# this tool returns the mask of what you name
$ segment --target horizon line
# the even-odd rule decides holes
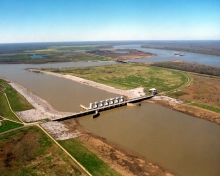
[[[85,40],[79,41],[81,40],[77,41],[45,41],[39,42],[41,41],[31,42],[3,42],[1,43],[0,41],[0,44],[20,44],[37,43],[66,43],[87,42],[136,42],[153,41],[220,41],[220,39],[162,39],[160,40]]]

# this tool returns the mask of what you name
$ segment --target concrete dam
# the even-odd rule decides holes
[[[81,108],[85,110],[86,111],[80,111],[82,112],[75,113],[69,116],[53,119],[53,121],[61,121],[73,118],[76,118],[90,114],[96,114],[92,117],[96,118],[95,117],[99,116],[99,112],[103,111],[108,110],[122,106],[125,106],[129,104],[135,103],[148,99],[152,98],[155,95],[152,95],[148,96],[142,96],[140,97],[127,100],[125,100],[124,96],[116,97],[117,98],[112,98],[105,100],[100,101],[98,102],[90,103],[88,108],[82,105],[80,105]]]

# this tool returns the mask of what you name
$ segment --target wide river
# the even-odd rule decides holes
[[[98,118],[93,119],[91,115],[79,118],[80,123],[90,131],[118,144],[125,148],[138,154],[155,163],[157,163],[163,167],[179,175],[186,176],[220,176],[220,129],[219,125],[166,108],[159,105],[146,102],[143,102],[141,107],[122,107],[103,112]],[[65,79],[43,74],[28,72],[24,70],[25,68],[60,67],[69,67],[92,66],[96,65],[113,64],[110,62],[79,62],[75,63],[62,63],[34,65],[0,65],[0,76],[16,81],[26,87],[39,96],[47,101],[58,110],[63,111],[78,112],[80,104],[88,106],[90,102],[98,101],[107,98],[114,97],[116,95]]]
[[[141,45],[139,44],[136,44],[132,45],[118,45],[114,46],[114,49],[136,49],[142,51],[152,53],[156,55],[149,58],[144,58],[132,60],[132,62],[160,62],[177,60],[181,60],[187,62],[198,62],[198,63],[207,65],[216,66],[220,67],[220,56],[209,55],[205,54],[192,53],[188,52],[180,52],[185,54],[183,55],[185,56],[177,56],[172,54],[177,51],[173,50],[165,50],[159,49],[145,48],[141,48]]]

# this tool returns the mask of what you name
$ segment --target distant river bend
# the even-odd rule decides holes
[[[202,64],[220,67],[220,56],[209,55],[205,54],[192,53],[188,52],[183,52],[184,54],[184,56],[177,56],[172,54],[177,51],[171,50],[156,49],[148,48],[142,48],[140,44],[136,44],[134,45],[118,45],[114,46],[114,49],[136,49],[144,52],[148,52],[154,54],[156,54],[155,55],[151,57],[138,59],[132,60],[132,62],[162,62],[167,61],[180,60],[188,62],[196,62]]]

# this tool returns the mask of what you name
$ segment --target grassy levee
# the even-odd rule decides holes
[[[13,120],[19,122],[20,122],[20,121],[10,109],[6,98],[4,94],[2,93],[0,93],[0,115],[11,120]]]
[[[33,107],[29,102],[28,103],[26,99],[10,86],[6,89],[6,93],[8,98],[11,105],[11,107],[13,110],[14,111],[23,111],[31,109],[33,109]]]
[[[14,175],[18,176],[29,175],[52,175],[56,176],[61,175],[81,175],[81,172],[70,158],[37,126],[33,126],[31,127],[27,127],[10,132],[0,135],[0,152],[1,150],[0,157],[1,155],[0,164],[0,170],[1,176],[14,176]]]
[[[114,170],[109,167],[105,162],[100,159],[94,154],[85,147],[78,141],[75,139],[69,139],[67,140],[57,141],[79,162],[93,175],[98,176],[102,176],[106,175],[111,176],[118,176],[121,174],[119,174]]]
[[[195,102],[187,102],[187,104],[188,104],[199,107],[205,109],[219,113],[220,113],[220,108],[212,106],[210,106],[208,105]]]
[[[8,130],[9,130],[23,126],[23,124],[17,123],[11,121],[5,120],[4,120],[0,122],[1,123],[0,128],[0,133],[3,132],[7,131]]]
[[[8,85],[6,81],[0,79],[0,84],[6,88],[4,92],[5,93],[6,93],[11,105],[11,106],[14,111],[22,111],[31,109],[34,107],[28,102],[27,101],[27,100],[14,89],[9,85]]]
[[[155,87],[160,91],[169,91],[175,89],[184,85],[187,81],[187,77],[183,73],[178,71],[161,68],[139,64],[119,64],[115,65],[111,65],[91,67],[74,68],[50,69],[46,70],[62,74],[67,74],[76,76],[115,87],[116,88],[123,89],[128,90],[126,89],[131,89],[139,87],[144,87],[147,92],[149,88]]]
[[[0,115],[6,118],[20,122],[14,114],[10,109],[9,105],[5,96],[4,93],[7,94],[8,99],[11,107],[13,111],[22,111],[30,109],[34,108],[33,107],[33,106],[29,104],[29,102],[15,90],[9,85],[8,85],[6,81],[0,79],[0,83],[1,87],[4,87],[3,91],[0,92]]]

